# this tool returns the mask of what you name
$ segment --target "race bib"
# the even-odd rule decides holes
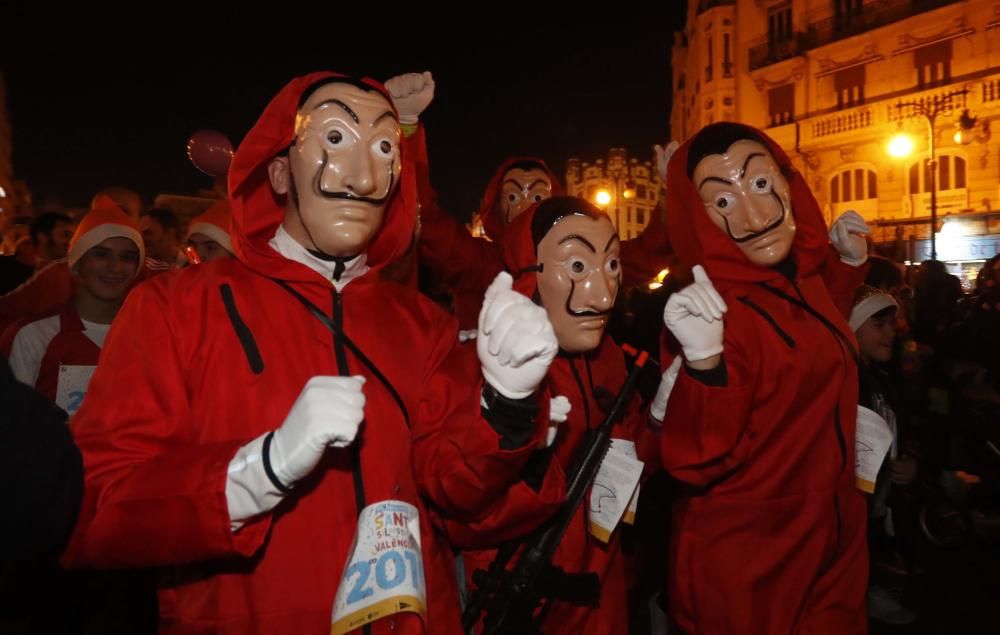
[[[633,442],[619,439],[613,439],[591,488],[589,504],[588,524],[590,533],[603,542],[607,543],[619,522],[637,495],[638,484],[643,470],[643,463],[636,458],[635,446]]]
[[[426,618],[426,590],[420,543],[419,513],[416,507],[408,503],[395,500],[386,500],[364,507],[358,519],[358,524],[349,559],[337,591],[332,617],[331,635],[340,635],[387,616],[401,612],[414,612]]]
[[[71,416],[75,414],[82,404],[91,378],[96,366],[92,365],[60,365],[59,370],[56,398],[56,404]]]
[[[874,411],[859,405],[857,414],[855,471],[856,475],[856,487],[865,492],[871,494],[875,491],[875,481],[886,454],[893,442],[893,432],[886,420]]]

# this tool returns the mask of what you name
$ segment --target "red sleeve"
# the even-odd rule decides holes
[[[0,297],[0,330],[17,320],[50,314],[71,299],[72,291],[72,279],[66,261],[56,261],[43,268],[21,285]]]
[[[412,429],[412,455],[415,475],[421,492],[444,517],[460,521],[481,519],[494,503],[518,478],[521,468],[545,433],[545,427],[537,423],[548,418],[547,407],[540,409],[535,423],[535,433],[529,442],[517,449],[505,450],[500,448],[500,437],[481,415],[480,394],[483,380],[474,346],[458,346],[456,329],[451,329],[439,340],[436,350],[431,354],[427,372],[424,377],[425,395]]]
[[[452,547],[462,550],[477,550],[494,548],[506,542],[523,537],[538,528],[558,511],[565,499],[565,475],[554,456],[549,462],[548,468],[537,492],[522,481],[518,481],[503,493],[484,516],[478,520],[470,522],[443,521],[443,529]]]
[[[855,294],[859,287],[863,285],[870,265],[867,262],[860,266],[856,267],[843,262],[835,248],[830,245],[827,255],[821,266],[821,277],[827,288],[836,306],[841,312],[845,318],[849,318]]]
[[[662,199],[651,213],[650,221],[642,233],[634,239],[623,241],[621,245],[621,255],[623,271],[623,285],[627,287],[640,285],[650,281],[663,269],[667,267],[671,252],[663,210]]]
[[[84,457],[85,493],[77,526],[63,559],[68,566],[120,567],[177,564],[233,555],[251,556],[263,543],[271,522],[266,514],[232,534],[225,490],[228,465],[239,447],[250,439],[194,446],[189,440],[197,436],[191,416],[182,363],[176,347],[173,320],[162,285],[151,283],[133,289],[116,319],[101,354],[101,361],[90,383],[87,398],[72,422],[73,435]]]
[[[721,387],[709,386],[692,377],[684,364],[668,400],[661,435],[660,451],[664,467],[674,478],[696,485],[707,485],[728,475],[745,460],[749,449],[749,440],[745,434],[749,424],[754,393],[754,353],[752,347],[748,350],[748,336],[753,337],[750,323],[741,319],[734,303],[729,303],[730,311],[727,315],[723,359],[726,366],[727,384]]]
[[[503,269],[502,255],[496,245],[484,239],[474,237],[450,215],[438,205],[436,193],[431,183],[424,128],[421,124],[417,130],[405,141],[407,149],[414,158],[420,205],[420,230],[419,251],[420,259],[447,284],[453,287],[469,291],[485,290],[496,274]]]

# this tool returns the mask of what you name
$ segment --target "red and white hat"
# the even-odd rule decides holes
[[[230,253],[234,253],[230,231],[232,217],[231,206],[227,198],[214,204],[201,214],[192,220],[188,228],[187,239],[193,234],[202,234],[215,241]]]
[[[78,225],[70,243],[68,254],[68,263],[71,270],[87,251],[110,238],[121,237],[129,239],[138,247],[140,264],[145,259],[144,245],[138,224],[108,197],[102,195],[94,198],[91,210],[83,218]],[[140,273],[141,267],[136,270],[136,275]]]
[[[864,285],[856,292],[853,307],[848,321],[852,331],[856,331],[871,317],[880,311],[889,307],[898,307],[896,300],[889,294],[875,287]]]

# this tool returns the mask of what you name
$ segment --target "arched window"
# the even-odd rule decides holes
[[[942,154],[937,155],[937,181],[936,185],[938,191],[961,190],[967,188],[967,162],[964,157],[953,154]],[[931,182],[929,165],[926,159],[922,159],[915,162],[910,166],[908,176],[908,192],[911,194],[930,193]]]
[[[877,173],[872,167],[865,165],[844,167],[830,179],[830,202],[835,204],[874,199],[878,199],[877,182]]]

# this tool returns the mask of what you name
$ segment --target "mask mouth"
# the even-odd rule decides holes
[[[346,192],[339,191],[337,192],[329,192],[320,189],[315,193],[325,199],[330,200],[343,200],[366,203],[374,205],[380,205],[386,202],[388,198],[388,193],[384,196],[380,198],[376,198],[364,196],[359,196]]]

